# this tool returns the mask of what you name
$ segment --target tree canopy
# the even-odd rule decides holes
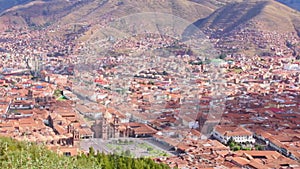
[[[62,156],[64,155],[59,155],[45,148],[45,147],[26,142],[21,142],[8,138],[0,137],[0,168],[20,169],[27,168],[51,169],[55,168],[76,169],[115,169],[119,168],[126,169],[149,169],[147,168],[165,169],[169,168],[167,165],[155,163],[152,159],[148,158],[132,158],[125,156],[121,156],[110,154],[108,155],[103,153],[95,152],[91,147],[89,155],[83,154],[72,157]]]

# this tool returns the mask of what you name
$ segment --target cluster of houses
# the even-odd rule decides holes
[[[214,43],[215,47],[225,52],[234,53],[238,53],[244,56],[243,52],[248,51],[255,49],[257,51],[254,53],[264,56],[295,56],[296,53],[299,52],[299,47],[297,50],[297,45],[299,42],[299,38],[296,32],[283,32],[263,30],[264,31],[258,31],[257,28],[253,29],[253,25],[248,24],[247,26],[242,24],[234,30],[230,32],[224,32],[224,29],[219,29],[207,28],[204,32],[209,35],[212,42]],[[254,21],[254,24],[260,25],[259,21]],[[257,52],[260,51],[260,53]]]
[[[166,163],[172,167],[185,168],[211,168],[221,166],[228,168],[299,168],[300,152],[300,119],[299,115],[300,91],[300,62],[291,57],[242,57],[228,57],[221,59],[204,60],[194,65],[195,58],[186,54],[182,56],[170,57],[170,62],[180,59],[184,60],[176,66],[166,69],[154,67],[132,73],[131,78],[112,77],[121,71],[117,69],[119,64],[132,61],[123,54],[120,58],[98,59],[100,65],[96,66],[86,65],[81,71],[80,64],[80,59],[76,54],[77,46],[63,39],[53,40],[47,39],[42,32],[29,31],[25,33],[21,31],[14,34],[8,32],[2,33],[5,40],[0,41],[0,47],[6,50],[0,50],[0,135],[47,145],[50,149],[66,155],[76,155],[79,151],[79,142],[83,139],[99,138],[106,139],[124,137],[150,137],[154,142],[158,142],[179,153],[177,156],[157,158],[156,161]],[[161,48],[173,44],[174,39],[150,34],[145,36],[124,40],[114,46],[118,50],[125,48],[141,51],[147,50],[152,47]],[[128,84],[128,89],[122,88],[113,88],[114,84],[124,84]],[[213,84],[215,75],[222,73],[218,80],[221,84]],[[221,71],[214,70],[211,64],[216,65]],[[167,63],[155,63],[162,66]],[[214,87],[222,88],[215,91]],[[129,66],[127,71],[133,69]],[[146,61],[151,61],[149,56]],[[235,145],[241,145],[238,149]]]

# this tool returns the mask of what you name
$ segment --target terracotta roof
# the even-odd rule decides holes
[[[233,161],[238,164],[242,166],[243,166],[249,163],[250,161],[242,157],[233,157],[232,160]]]
[[[121,126],[126,126],[124,127],[129,128],[135,132],[135,134],[154,134],[158,131],[146,124],[134,122],[130,122],[128,123],[124,123],[120,124],[120,128],[125,128]]]
[[[236,126],[221,126],[219,125],[215,127],[215,131],[216,131],[221,134],[225,136],[251,136],[252,134],[251,132],[244,128],[239,126],[238,127]]]

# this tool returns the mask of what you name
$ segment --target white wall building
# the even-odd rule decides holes
[[[246,129],[242,127],[232,126],[221,126],[219,125],[215,127],[212,134],[214,138],[215,138],[226,145],[231,138],[236,142],[239,143],[255,143],[255,138],[254,140],[253,136],[252,132],[251,132]]]

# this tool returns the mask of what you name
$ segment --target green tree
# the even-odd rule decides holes
[[[94,156],[95,155],[95,151],[93,147],[89,147],[89,156]]]
[[[260,145],[255,145],[255,149],[260,151],[265,149],[264,148],[264,147]]]
[[[126,154],[124,155],[128,157],[132,155],[131,154],[130,150],[127,149],[124,154]]]
[[[220,59],[224,59],[228,56],[224,53],[221,53],[218,58]]]
[[[138,169],[147,168],[170,168],[167,166],[162,164],[158,164],[148,158],[138,158],[136,159],[125,156],[120,156],[113,154],[108,154],[108,155],[99,152],[95,153],[95,150],[92,148],[89,149],[89,154],[88,156],[82,153],[77,156],[72,157],[62,156],[58,155],[42,146],[35,145],[31,143],[25,142],[19,142],[14,140],[10,138],[4,138],[0,137],[0,168],[38,168],[42,169],[57,168],[74,169],[97,168],[105,169],[124,168],[134,168]],[[126,154],[130,154],[129,150]]]
[[[147,150],[149,152],[153,150],[153,148],[152,147],[148,147]]]

